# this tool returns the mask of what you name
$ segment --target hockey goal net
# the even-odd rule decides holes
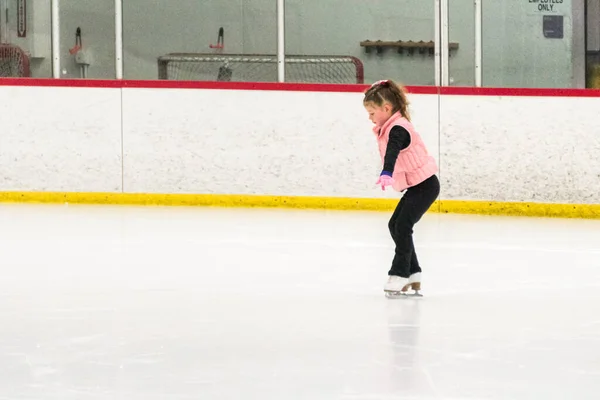
[[[29,58],[25,52],[20,47],[10,44],[0,44],[0,77],[30,77],[30,69]]]
[[[261,82],[277,82],[278,78],[277,57],[273,55],[210,54],[196,53],[172,53],[158,58],[158,78],[165,80],[210,81]],[[297,83],[319,83],[362,84],[364,81],[363,64],[358,58],[350,56],[321,56],[299,55],[285,55],[285,81]]]

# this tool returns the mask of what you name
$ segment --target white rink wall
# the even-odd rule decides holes
[[[0,86],[0,191],[29,191],[231,194],[380,198],[398,197],[398,193],[383,192],[374,185],[380,170],[380,161],[369,121],[361,103],[362,93],[197,89]],[[558,97],[468,96],[410,94],[413,121],[440,165],[443,199],[589,204],[600,204],[600,130],[595,116],[600,108],[600,98]]]
[[[26,87],[0,86],[0,191],[24,191],[118,192],[122,190],[121,117],[121,95],[119,90],[106,88]]]
[[[252,194],[357,197],[382,197],[381,191],[374,190],[374,184],[380,171],[380,161],[370,122],[362,105],[362,95],[358,93],[293,92],[286,91],[155,90],[124,89],[124,174],[125,190],[133,192],[164,193]],[[427,112],[437,110],[437,96],[418,96],[414,99],[419,121],[432,151],[437,156],[437,117]]]
[[[600,204],[600,129],[599,124],[600,98],[566,97],[508,97],[486,96],[451,96],[441,96],[441,133],[440,137],[442,182],[445,199],[510,201],[568,204]]]

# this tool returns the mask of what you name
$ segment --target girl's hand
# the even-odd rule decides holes
[[[382,174],[379,178],[376,184],[381,186],[382,190],[386,191],[385,190],[386,186],[390,186],[394,183],[394,179],[391,176]]]

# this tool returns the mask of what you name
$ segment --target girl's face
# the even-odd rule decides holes
[[[392,108],[389,103],[385,103],[381,106],[378,106],[372,103],[368,103],[364,106],[369,115],[369,119],[377,126],[383,125],[392,115]]]

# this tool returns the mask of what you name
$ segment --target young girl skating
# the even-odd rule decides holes
[[[395,244],[395,253],[384,289],[388,297],[399,295],[409,295],[408,290],[412,288],[413,294],[420,296],[421,282],[421,268],[418,261],[413,242],[413,227],[431,206],[440,193],[440,184],[436,174],[438,170],[435,160],[428,152],[421,137],[410,122],[407,97],[403,88],[391,80],[383,80],[375,83],[365,93],[363,103],[371,121],[375,124],[374,130],[383,164],[383,169],[377,182],[384,191],[389,185],[398,192],[406,191],[395,209],[388,225],[390,233]]]

